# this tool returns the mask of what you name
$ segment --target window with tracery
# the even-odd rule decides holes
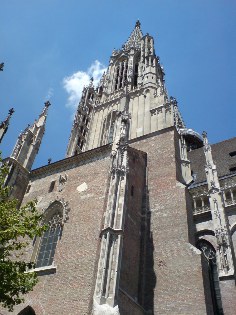
[[[115,75],[115,90],[117,90],[125,86],[125,83],[127,79],[128,64],[128,60],[126,59],[122,61],[120,61],[117,65]]]
[[[110,112],[104,121],[102,129],[101,140],[101,145],[104,145],[108,143],[112,143],[113,141],[114,133],[115,129],[115,125],[117,113],[116,111],[111,111],[113,112]]]
[[[40,243],[38,249],[38,253],[36,263],[36,268],[53,265],[52,264],[53,262],[57,244],[62,232],[62,226],[63,218],[62,213],[59,209],[58,211],[54,212],[47,222],[48,226],[48,230],[45,231],[40,240]]]

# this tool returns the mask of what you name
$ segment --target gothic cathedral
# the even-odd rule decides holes
[[[24,303],[16,307],[13,314],[62,315],[211,315],[236,315],[235,263],[236,241],[236,137],[210,146],[206,132],[200,134],[186,127],[179,110],[176,99],[168,96],[165,86],[164,71],[155,52],[153,36],[142,34],[139,20],[122,49],[113,50],[107,70],[95,88],[92,78],[89,86],[85,87],[74,119],[65,159],[31,170],[36,155],[43,137],[50,102],[46,102],[43,110],[38,119],[19,136],[12,155],[4,161],[11,167],[6,181],[12,188],[11,194],[24,203],[37,197],[38,206],[50,228],[27,249],[25,258],[34,262],[40,280],[33,292],[27,295]],[[2,310],[2,314],[8,314],[6,310]]]

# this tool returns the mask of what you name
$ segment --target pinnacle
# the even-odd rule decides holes
[[[47,101],[44,103],[45,107],[48,107],[52,104],[48,101]]]
[[[139,20],[137,20],[135,25],[135,29],[136,27],[140,28],[141,24]]]
[[[135,26],[135,27],[125,44],[122,47],[122,49],[127,50],[131,49],[129,48],[134,48],[139,49],[140,47],[141,37],[142,39],[143,35],[140,27],[141,25],[140,21],[138,20],[137,19]]]
[[[46,116],[47,115],[47,111],[48,109],[51,104],[49,101],[45,101],[47,102],[44,102],[44,107],[42,112],[39,117]]]
[[[14,108],[12,108],[10,109],[8,114],[11,116],[15,111]]]

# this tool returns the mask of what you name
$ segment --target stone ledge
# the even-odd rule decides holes
[[[56,273],[57,267],[58,266],[52,265],[48,266],[45,266],[32,269],[26,272],[29,273],[35,272],[39,275],[38,276],[49,274],[53,274]]]

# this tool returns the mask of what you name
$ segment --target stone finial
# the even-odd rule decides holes
[[[93,84],[94,78],[92,76],[90,79],[89,88],[93,88]]]
[[[141,24],[139,20],[137,20],[135,25],[135,29],[136,27],[140,28]]]
[[[8,113],[10,116],[15,112],[14,108],[11,108]]]
[[[3,128],[5,126],[6,128],[9,124],[10,118],[14,112],[14,109],[12,108],[8,111],[8,115],[6,119],[5,118],[5,122],[4,120],[0,125],[0,128]]]
[[[14,110],[15,109],[11,108],[8,113],[8,115],[6,119],[4,121],[0,122],[0,144],[2,140],[6,132],[7,132],[10,121],[11,116],[14,112]]]
[[[135,27],[125,44],[122,46],[122,50],[128,50],[132,48],[140,49],[141,45],[141,40],[143,36],[140,26],[141,24],[139,20],[136,21]]]
[[[203,138],[204,152],[211,151],[211,145],[209,143],[207,136],[207,132],[205,131],[203,131],[202,136]],[[211,159],[212,161],[212,157],[211,155]]]
[[[51,104],[49,101],[45,101],[47,102],[44,102],[44,106],[45,105],[41,114],[40,113],[40,117],[45,116],[46,116],[47,112],[48,109]]]
[[[207,132],[205,131],[203,131],[202,134],[204,146],[208,146],[209,144],[207,136]]]
[[[47,109],[51,104],[49,101],[46,101],[44,104]]]

